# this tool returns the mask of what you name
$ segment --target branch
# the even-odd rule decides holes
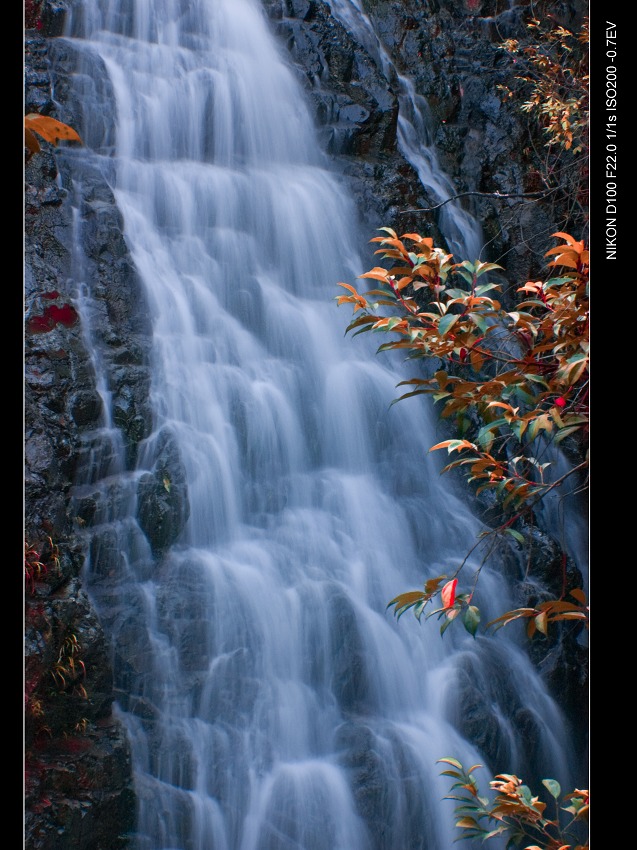
[[[523,198],[527,198],[535,200],[540,200],[547,197],[556,191],[560,187],[556,187],[545,192],[519,193],[481,192],[475,191],[471,191],[460,193],[451,197],[432,207],[398,211],[398,214],[407,214],[415,212],[429,212],[437,209],[448,203],[463,197],[472,196],[477,196],[498,199]]]

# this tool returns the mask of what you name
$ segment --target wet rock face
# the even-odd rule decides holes
[[[156,443],[156,458],[151,471],[143,474],[138,483],[138,519],[140,526],[148,538],[152,551],[156,556],[160,556],[177,540],[187,521],[190,512],[185,472],[175,442],[169,431],[162,431],[158,436]]]
[[[331,16],[328,4],[317,0],[266,0],[266,10],[273,20],[275,32],[287,48],[293,61],[299,69],[304,83],[308,88],[320,137],[327,152],[334,155],[347,155],[364,157],[393,152],[395,148],[398,107],[395,96],[388,82],[367,53],[359,49],[345,29]]]
[[[25,846],[30,850],[126,848],[126,833],[134,828],[135,808],[128,739],[113,711],[112,671],[108,646],[100,623],[78,579],[84,562],[85,550],[69,507],[72,485],[82,461],[82,435],[99,426],[103,412],[102,399],[96,388],[92,363],[84,345],[73,272],[74,231],[69,195],[59,179],[58,158],[45,143],[25,168],[25,352],[24,359],[25,537]],[[32,31],[25,36],[26,109],[54,115],[48,59],[48,40]],[[124,256],[122,235],[113,229],[110,236],[112,250]],[[123,286],[114,270],[109,281],[116,291]],[[121,386],[135,386],[136,381],[122,376]],[[140,411],[145,408],[138,393]]]
[[[25,644],[26,731],[25,740],[25,827],[26,847],[41,850],[77,847],[86,849],[106,847],[123,850],[128,845],[123,833],[133,828],[135,800],[132,787],[129,744],[121,726],[112,713],[112,672],[102,628],[78,580],[71,579],[46,596],[43,583],[38,584],[35,594],[27,598]]]

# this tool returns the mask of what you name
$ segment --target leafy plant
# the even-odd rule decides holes
[[[589,90],[589,25],[587,16],[575,29],[562,25],[555,19],[560,12],[553,3],[539,0],[521,12],[526,18],[526,32],[516,38],[507,38],[494,46],[509,60],[501,65],[502,83],[496,86],[503,101],[520,104],[520,110],[531,118],[528,145],[522,148],[522,161],[527,163],[526,186],[530,189],[542,189],[555,214],[570,222],[577,220],[582,223],[588,222],[589,177],[588,156]]]
[[[28,162],[34,154],[41,150],[38,136],[55,146],[61,140],[82,142],[78,133],[68,125],[51,117],[35,113],[30,113],[24,116],[24,142],[27,150],[26,161]]]
[[[524,517],[528,519],[539,502],[577,472],[587,469],[589,326],[588,274],[589,254],[584,243],[563,232],[552,234],[560,243],[546,252],[548,272],[547,280],[529,281],[517,289],[522,298],[514,310],[506,311],[495,296],[500,286],[489,277],[502,267],[481,261],[453,263],[453,256],[415,232],[398,236],[392,228],[383,227],[384,235],[372,239],[389,268],[376,266],[359,277],[375,281],[377,288],[361,293],[352,284],[339,283],[349,294],[336,296],[337,304],[352,304],[354,317],[346,329],[355,335],[366,332],[393,334],[397,338],[380,345],[377,351],[400,350],[410,359],[431,359],[437,364],[433,375],[408,379],[398,385],[412,388],[394,401],[428,393],[441,408],[441,418],[455,421],[458,438],[443,440],[430,448],[460,455],[441,470],[445,472],[459,468],[476,488],[476,495],[490,490],[507,518],[497,527],[480,535],[477,545],[506,535],[523,544],[525,536],[512,526]],[[441,633],[457,616],[474,636],[481,616],[472,602],[473,592],[455,595],[457,576],[466,563],[467,557],[451,577],[444,575],[425,584],[424,590],[398,595],[390,603],[398,617],[411,607],[419,620],[428,601],[440,595],[444,605],[429,614],[444,617]],[[498,627],[520,617],[532,617],[531,635],[559,619],[587,619],[587,609],[577,596],[574,604],[555,599],[549,607],[516,610],[492,623]],[[552,481],[541,452],[567,438],[578,441],[584,458],[567,473]],[[442,589],[438,586],[444,578],[450,578]]]
[[[531,789],[513,774],[499,774],[489,784],[495,796],[492,800],[480,794],[474,771],[483,765],[475,764],[467,770],[457,759],[446,757],[437,761],[448,766],[441,774],[453,778],[452,793],[444,798],[458,802],[454,810],[457,827],[462,830],[461,839],[480,838],[483,842],[498,835],[506,836],[506,848],[522,848],[526,850],[582,850],[589,846],[587,838],[582,839],[589,813],[589,790],[576,789],[563,797],[560,785],[555,779],[543,779],[542,783],[552,799],[550,806],[532,793]]]
[[[59,651],[57,660],[50,671],[55,682],[60,689],[64,690],[72,683],[74,687],[73,691],[85,699],[88,697],[83,685],[78,683],[79,679],[84,678],[86,674],[85,664],[79,657],[81,647],[75,634],[69,634],[65,638]]]
[[[26,587],[33,596],[35,589],[36,583],[48,573],[47,565],[54,567],[58,573],[60,569],[59,549],[56,544],[52,542],[51,536],[47,536],[45,545],[38,548],[35,544],[30,543],[25,540],[24,559],[24,578]]]
[[[526,39],[506,39],[497,47],[515,58],[518,70],[515,79],[521,82],[527,98],[519,108],[535,116],[542,126],[547,137],[546,145],[550,147],[557,146],[577,154],[587,146],[589,87],[588,58],[589,29],[587,18],[577,33],[555,23],[550,16],[542,20],[533,17],[527,24],[530,36]],[[506,86],[498,86],[506,98],[514,97],[512,90]]]
[[[444,619],[440,629],[442,635],[456,617],[460,616],[464,626],[469,633],[475,636],[480,620],[480,613],[478,608],[471,604],[472,594],[456,594],[458,579],[454,578],[446,582],[441,589],[438,584],[448,576],[444,575],[429,580],[425,583],[424,591],[413,591],[401,594],[390,601],[386,607],[395,606],[395,614],[398,620],[406,610],[412,609],[415,616],[420,621],[425,607],[435,596],[440,595],[442,606],[428,613],[425,618],[438,615],[438,619]]]

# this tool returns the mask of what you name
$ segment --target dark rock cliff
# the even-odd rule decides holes
[[[79,278],[90,290],[95,312],[92,333],[106,366],[116,426],[120,429],[130,469],[134,466],[138,443],[150,433],[148,352],[150,328],[136,272],[121,234],[122,222],[111,191],[98,175],[74,162],[74,175],[81,175],[81,195],[69,178],[69,152],[43,145],[25,169],[25,541],[29,546],[25,599],[26,845],[29,850],[116,850],[127,845],[126,833],[134,828],[134,798],[128,742],[113,710],[112,655],[80,578],[86,552],[82,531],[100,509],[90,492],[78,504],[70,493],[102,422],[102,400],[76,308]],[[466,196],[466,206],[478,217],[485,234],[485,259],[501,262],[515,283],[539,273],[552,231],[565,228],[565,206],[521,198],[495,199],[488,193],[523,194],[534,188],[529,126],[514,105],[502,103],[496,86],[510,70],[493,44],[523,27],[523,5],[474,0],[458,3],[442,0],[367,0],[365,7],[399,72],[409,73],[431,106],[439,156],[460,193],[485,193]],[[417,230],[441,241],[435,214],[418,212],[431,204],[413,169],[396,148],[397,108],[395,86],[319,0],[262,0],[273,29],[295,65],[313,107],[320,139],[357,200],[363,227],[372,237],[383,224],[402,232]],[[26,111],[39,111],[81,127],[81,104],[64,100],[76,57],[56,36],[63,30],[64,2],[44,2],[41,29],[25,31]],[[140,524],[158,558],[178,533],[189,512],[178,460],[167,437],[158,439],[154,462],[139,480]],[[571,638],[557,654],[553,644],[536,650],[536,660],[585,748],[586,652]],[[478,741],[484,710],[474,699],[464,732]],[[542,537],[537,562],[545,565],[558,558],[554,544]],[[563,6],[565,20],[576,19],[582,8]],[[168,471],[174,485],[168,493],[161,484]],[[105,111],[104,145],[112,131]],[[55,104],[51,96],[52,66],[55,78]]]
[[[136,306],[140,294],[135,285],[135,273],[124,246],[120,217],[109,189],[96,180],[81,212],[87,225],[81,238],[75,227],[69,193],[62,178],[57,157],[47,144],[25,166],[25,340],[25,625],[25,840],[28,850],[79,848],[83,850],[113,850],[127,846],[126,833],[134,828],[135,807],[128,740],[113,711],[113,685],[110,655],[99,620],[79,579],[86,553],[79,532],[84,519],[71,513],[70,491],[87,449],[82,435],[100,426],[102,403],[76,306],[77,286],[74,253],[80,237],[92,267],[86,270],[103,300],[100,327],[109,340],[111,355],[132,366],[115,389],[124,431],[130,434],[131,447],[142,429],[147,379],[143,365],[148,328]],[[51,95],[47,38],[34,31],[25,32],[26,110],[55,116]],[[131,413],[131,396],[137,400],[137,415]]]

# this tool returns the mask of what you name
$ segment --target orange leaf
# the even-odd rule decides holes
[[[556,232],[551,235],[556,238],[561,238],[565,240],[569,245],[575,248],[579,247],[581,251],[584,244],[583,242],[578,242],[570,235],[564,232]]]
[[[81,138],[75,130],[62,122],[48,116],[44,116],[37,113],[30,113],[24,117],[25,128],[35,132],[47,141],[55,145],[61,139],[81,142]]]
[[[578,588],[574,588],[569,592],[571,596],[583,604],[587,603],[586,602],[586,596],[583,590]]]
[[[28,149],[31,155],[35,154],[40,150],[40,146],[36,136],[28,127],[25,127],[24,135],[24,139],[25,145]]]
[[[366,273],[359,276],[361,278],[370,278],[375,279],[381,281],[386,281],[388,277],[388,271],[380,267],[375,267],[375,268]]]
[[[562,254],[554,260],[547,265],[552,266],[565,266],[569,268],[577,269],[577,262],[573,257],[566,254]]]
[[[448,451],[459,450],[462,448],[471,448],[475,450],[476,446],[471,442],[464,440],[445,440],[431,447],[428,451],[433,451],[442,448],[448,447]]]

